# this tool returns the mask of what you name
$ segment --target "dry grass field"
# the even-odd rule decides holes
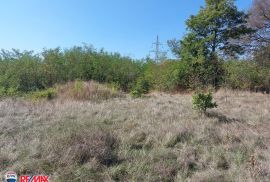
[[[43,174],[50,175],[51,181],[183,181],[220,181],[270,181],[270,95],[222,90],[213,95],[219,108],[209,110],[207,115],[201,115],[192,109],[191,94],[181,94],[172,95],[161,93],[152,93],[143,98],[135,99],[125,96],[99,101],[88,101],[56,98],[50,101],[33,102],[21,99],[4,99],[0,101],[0,174],[8,170],[13,170],[19,174]]]

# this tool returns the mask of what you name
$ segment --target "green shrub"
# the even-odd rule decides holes
[[[256,62],[244,61],[229,61],[225,63],[224,68],[226,71],[226,73],[225,86],[234,89],[248,90],[259,91],[264,91],[269,93],[270,79],[270,73],[268,68],[259,66]]]
[[[16,50],[8,51],[4,50],[0,51],[0,87],[5,88],[5,92],[10,87],[15,88],[22,93],[29,93],[34,92],[37,90],[42,90],[46,88],[50,88],[57,84],[62,84],[79,79],[85,81],[94,80],[100,83],[117,83],[121,90],[129,92],[136,82],[136,81],[141,74],[143,62],[135,61],[128,57],[124,57],[117,53],[109,53],[102,50],[97,52],[92,46],[76,46],[72,48],[63,50],[59,48],[53,49],[46,49],[39,54],[35,54],[31,51],[20,52]]]
[[[163,91],[173,91],[177,89],[177,87],[181,86],[181,79],[185,78],[183,77],[180,78],[180,72],[182,68],[180,68],[182,62],[178,61],[174,61],[168,60],[159,64],[149,61],[144,65],[144,71],[143,76],[144,74],[144,79],[146,79],[153,89]]]
[[[143,94],[147,94],[148,93],[150,89],[150,85],[148,81],[143,78],[140,78],[137,82],[135,86],[131,92],[131,95],[135,98],[141,97]]]
[[[11,87],[7,89],[6,92],[7,96],[14,96],[18,94],[18,92],[16,88]]]
[[[0,87],[0,97],[4,97],[6,95],[6,91],[4,87]]]
[[[212,93],[210,92],[206,93],[198,92],[199,93],[195,93],[192,97],[192,101],[193,107],[194,109],[205,113],[208,108],[213,108],[217,107],[217,104],[216,103],[211,100],[213,100]]]
[[[30,95],[31,98],[35,100],[41,100],[43,99],[50,100],[56,97],[57,95],[57,91],[53,88],[48,88],[50,89],[38,91],[34,92],[31,94]]]
[[[149,92],[150,88],[150,84],[148,83],[149,82],[144,79],[139,79],[139,81],[137,83],[137,87],[140,88],[143,94],[147,94]]]
[[[15,96],[19,95],[19,93],[17,89],[12,87],[7,88],[7,89],[3,87],[0,87],[0,97]]]
[[[142,97],[143,94],[141,94],[143,93],[138,90],[133,90],[132,89],[131,94],[133,98],[137,98]]]

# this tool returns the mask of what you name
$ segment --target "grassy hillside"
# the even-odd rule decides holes
[[[270,99],[269,95],[258,94],[245,92],[220,91],[214,94],[215,100],[220,107],[216,109],[209,110],[208,116],[201,115],[192,110],[191,95],[171,95],[160,93],[153,93],[143,98],[137,99],[131,99],[128,95],[99,101],[58,98],[48,101],[35,102],[18,99],[4,99],[0,101],[0,171],[13,170],[20,174],[45,174],[51,176],[51,181],[183,181],[270,181]]]

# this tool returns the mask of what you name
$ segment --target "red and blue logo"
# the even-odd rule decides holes
[[[5,182],[17,182],[17,174],[16,173],[12,171],[8,171],[5,175]]]
[[[49,177],[44,175],[29,176],[25,175],[26,176],[20,176],[20,182],[49,182]]]
[[[27,175],[23,175],[19,177],[19,182],[49,182],[49,176],[41,175],[37,175],[31,176]],[[10,171],[6,173],[4,177],[4,182],[16,182],[18,181],[18,177],[16,173],[12,171]]]

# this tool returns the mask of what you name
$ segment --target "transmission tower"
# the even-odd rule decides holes
[[[154,53],[154,59],[156,63],[158,63],[162,61],[166,56],[167,52],[166,51],[162,51],[163,45],[159,40],[159,36],[158,35],[155,43],[153,43],[154,47],[154,50],[150,51],[150,52]]]

